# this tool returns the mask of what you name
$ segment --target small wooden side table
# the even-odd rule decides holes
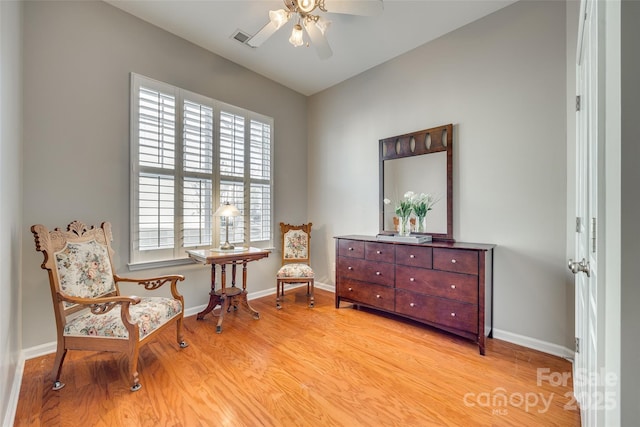
[[[251,314],[254,319],[259,319],[259,313],[250,306],[247,299],[247,293],[246,289],[247,279],[247,262],[254,261],[268,257],[270,251],[251,247],[228,250],[215,249],[207,250],[193,250],[187,251],[189,257],[199,262],[206,264],[211,264],[211,286],[210,297],[208,305],[203,311],[197,314],[197,319],[202,320],[206,314],[210,312],[219,304],[221,308],[216,328],[216,333],[221,333],[223,320],[225,311],[230,311],[232,304],[237,311],[238,303]],[[236,268],[238,264],[242,264],[242,288],[236,287]],[[226,265],[232,264],[232,273],[231,277],[232,287],[226,288]],[[221,284],[220,289],[216,290],[215,277],[216,265],[220,265],[221,269]]]

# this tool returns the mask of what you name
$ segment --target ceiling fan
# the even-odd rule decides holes
[[[320,12],[368,16],[376,15],[383,10],[383,0],[283,0],[285,8],[269,12],[269,22],[245,43],[252,47],[258,47],[279,29],[292,19],[296,21],[293,27],[289,42],[296,47],[304,45],[303,27],[314,46],[320,59],[326,59],[332,56],[332,51],[325,36],[326,31],[331,23],[322,16],[316,13]]]

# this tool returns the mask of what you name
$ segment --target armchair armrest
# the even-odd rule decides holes
[[[134,296],[113,296],[109,297],[89,298],[74,297],[62,294],[63,293],[57,293],[58,299],[61,301],[68,302],[74,304],[92,306],[90,305],[117,304],[137,304],[141,301],[140,297]]]
[[[124,277],[114,274],[113,276],[116,283],[121,282],[136,283],[143,286],[147,290],[154,290],[159,288],[169,281],[171,284],[171,294],[176,299],[182,300],[182,296],[177,289],[177,281],[184,281],[185,277],[182,275],[167,275],[141,279]]]
[[[123,323],[130,333],[134,333],[134,328],[137,332],[137,325],[131,321],[129,306],[132,304],[137,304],[141,302],[141,298],[136,296],[116,296],[93,298],[70,297],[58,292],[57,296],[60,301],[68,302],[74,304],[88,306],[90,310],[93,314],[99,315],[107,313],[118,305],[122,305],[121,312],[121,318]]]

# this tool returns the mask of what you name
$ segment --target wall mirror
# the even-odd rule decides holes
[[[426,233],[415,233],[431,235],[434,240],[453,241],[453,185],[452,181],[453,169],[452,159],[453,139],[453,125],[449,124],[407,134],[390,137],[379,141],[380,234],[395,234],[397,230],[394,220],[396,206],[407,191],[430,194],[439,200],[427,215]],[[386,197],[392,202],[386,206],[383,201]]]

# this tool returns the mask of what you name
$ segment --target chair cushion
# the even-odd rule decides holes
[[[100,315],[93,314],[89,310],[74,318],[67,323],[64,330],[64,336],[93,336],[123,339],[128,339],[128,332],[121,319],[121,306],[117,305],[110,312]],[[139,338],[141,339],[180,313],[182,309],[181,302],[172,298],[158,297],[141,298],[141,303],[130,305],[131,320],[139,325]]]
[[[71,296],[87,298],[95,298],[116,291],[115,283],[106,245],[100,244],[94,240],[81,243],[67,243],[63,249],[55,254],[55,258],[60,287],[63,293]],[[65,302],[65,308],[74,304]]]
[[[290,263],[282,266],[277,273],[277,278],[314,278],[314,273],[310,266],[306,264],[300,263]]]
[[[284,259],[299,260],[308,260],[309,257],[308,252],[309,239],[307,233],[301,230],[290,230],[284,235],[283,248],[283,255]]]

